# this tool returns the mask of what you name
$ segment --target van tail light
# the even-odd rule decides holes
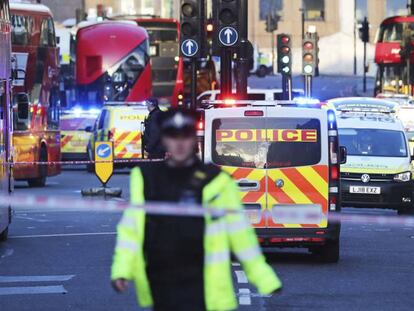
[[[331,165],[330,172],[330,177],[332,181],[338,181],[339,179],[339,173],[338,166],[336,165]]]
[[[336,211],[337,209],[338,199],[337,195],[332,195],[331,193],[329,201],[329,210],[332,211]]]
[[[341,208],[340,195],[339,191],[340,187],[340,171],[339,148],[339,143],[338,132],[335,113],[329,109],[328,114],[328,120],[329,142],[329,197],[328,208],[330,212],[340,211]]]
[[[261,110],[249,110],[244,112],[244,116],[255,117],[260,117],[264,116],[264,112]]]
[[[204,124],[203,120],[201,120],[197,122],[197,130],[202,131],[204,130]]]

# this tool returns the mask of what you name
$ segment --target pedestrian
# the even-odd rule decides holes
[[[156,98],[151,99],[147,100],[147,106],[149,114],[145,121],[145,129],[143,137],[144,150],[148,153],[148,157],[151,159],[161,159],[165,157],[165,151],[161,144],[159,124],[159,117],[161,113],[158,102]]]
[[[144,211],[137,209],[126,210],[118,227],[118,233],[112,269],[112,285],[117,292],[126,292],[129,280],[135,282],[138,297],[141,307],[153,307],[154,311],[222,311],[238,309],[232,281],[231,251],[241,263],[249,280],[256,286],[261,294],[271,294],[280,290],[282,285],[272,268],[267,264],[258,244],[257,236],[243,213],[238,187],[229,175],[217,167],[203,164],[196,156],[196,118],[188,111],[172,110],[162,115],[160,128],[162,142],[170,156],[165,162],[154,162],[133,170],[131,174],[130,187],[132,204],[139,205],[149,202],[177,203],[177,207],[186,209],[186,203],[216,209],[231,209],[236,213],[228,213],[221,217],[213,217],[207,213],[204,217],[187,217],[168,215],[146,215]]]

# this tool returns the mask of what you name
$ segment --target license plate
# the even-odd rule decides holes
[[[363,194],[381,194],[381,188],[379,187],[373,187],[355,186],[351,186],[350,189],[350,193]]]

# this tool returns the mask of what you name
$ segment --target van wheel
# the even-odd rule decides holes
[[[28,181],[29,187],[35,188],[36,187],[44,187],[46,186],[46,182],[48,171],[48,166],[46,165],[38,165],[39,178],[29,179]],[[42,147],[40,153],[39,161],[42,162],[47,162],[48,160],[47,149],[44,147]]]
[[[336,263],[339,261],[340,255],[340,245],[339,240],[328,240],[326,244],[322,246],[319,246],[313,249],[312,248],[312,252],[320,262],[327,263]]]
[[[410,206],[404,206],[406,207],[401,207],[398,211],[398,215],[404,216],[405,215],[414,215],[414,207]]]
[[[9,231],[9,227],[8,227],[1,233],[0,234],[0,240],[1,242],[5,242],[7,240]]]

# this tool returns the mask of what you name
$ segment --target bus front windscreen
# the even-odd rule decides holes
[[[173,22],[139,22],[139,25],[145,28],[149,34],[150,42],[150,52],[152,63],[153,93],[154,97],[171,97],[174,91],[177,81],[179,56],[180,54],[179,50],[178,29],[177,23],[172,21]]]

